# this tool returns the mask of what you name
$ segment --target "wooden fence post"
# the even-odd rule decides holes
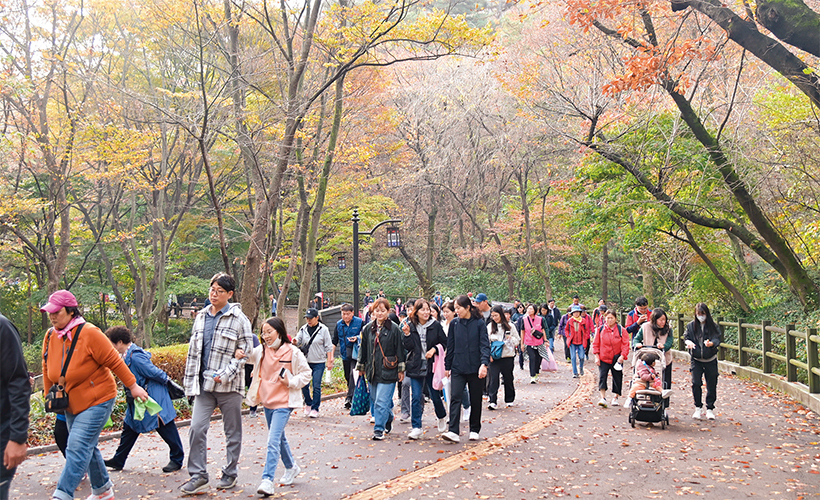
[[[685,331],[684,318],[682,313],[676,313],[676,319],[678,339],[678,350],[685,351],[685,347],[684,336]]]
[[[794,324],[789,324],[786,328],[786,349],[787,381],[790,382],[797,382],[797,367],[791,364],[791,359],[797,359],[796,346],[796,338],[789,333],[796,328]]]
[[[812,371],[814,369],[820,369],[820,359],[818,359],[818,348],[817,335],[818,331],[814,328],[810,328],[807,333],[807,359],[808,371],[809,393],[820,393],[820,376]]]
[[[738,329],[738,339],[739,355],[738,360],[740,366],[748,366],[748,353],[742,349],[747,346],[747,331],[743,324],[746,320],[744,318],[740,318],[737,323]]]
[[[764,320],[761,325],[762,329],[763,350],[763,372],[768,374],[772,373],[772,359],[768,355],[771,351],[772,346],[771,339],[771,333],[768,329],[771,325],[771,321]]]

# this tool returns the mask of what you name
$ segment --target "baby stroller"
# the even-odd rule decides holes
[[[631,404],[629,416],[629,422],[634,429],[636,421],[656,423],[660,421],[662,430],[670,423],[667,410],[672,389],[658,390],[649,386],[649,388],[639,388]],[[660,380],[660,387],[663,388],[663,381],[665,365],[664,354],[662,350],[654,347],[643,347],[635,351],[633,359],[633,384],[645,382],[635,382],[639,363],[641,363],[645,353],[654,353],[658,358],[654,366],[657,376]]]

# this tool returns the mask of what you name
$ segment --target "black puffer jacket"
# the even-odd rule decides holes
[[[406,365],[406,376],[414,378],[422,378],[426,376],[429,365],[433,358],[430,361],[425,358],[427,351],[439,344],[446,349],[447,340],[440,322],[434,320],[426,329],[426,351],[423,347],[417,326],[411,322],[409,323],[410,333],[403,335],[403,345],[407,354]]]
[[[700,361],[710,361],[717,356],[719,346],[722,341],[722,336],[719,328],[713,323],[710,325],[701,325],[700,321],[695,320],[687,324],[684,340],[692,341],[695,345],[691,352],[692,359]],[[707,348],[704,343],[706,339],[711,340],[713,345]],[[703,326],[707,327],[705,332]]]

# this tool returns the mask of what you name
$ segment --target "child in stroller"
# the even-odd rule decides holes
[[[636,421],[659,423],[664,430],[669,421],[667,410],[672,389],[663,390],[663,376],[665,365],[665,359],[661,350],[654,347],[642,347],[635,352],[633,366],[633,377],[629,395],[631,402],[629,418],[630,423],[634,428]]]

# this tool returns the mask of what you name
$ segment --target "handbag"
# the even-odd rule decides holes
[[[524,319],[529,323],[530,329],[530,333],[532,337],[539,340],[543,338],[544,335],[542,331],[538,330],[535,330],[533,325],[532,322],[528,316]]]
[[[351,405],[350,416],[357,416],[366,415],[370,409],[370,392],[364,377],[360,376],[357,381],[351,401]]]
[[[502,357],[503,349],[505,345],[504,341],[492,341],[490,348],[491,360],[500,360]]]
[[[45,396],[44,408],[46,412],[53,413],[64,413],[69,405],[69,396],[65,388],[65,377],[66,371],[74,351],[76,343],[83,326],[81,323],[74,334],[69,350],[63,363],[60,376],[57,384],[53,384]],[[53,329],[50,329],[46,343],[46,349],[44,353],[44,365],[47,365],[48,349]]]
[[[547,346],[541,345],[538,350],[542,358],[541,365],[540,367],[542,371],[549,372],[556,372],[558,368],[553,353]]]
[[[183,387],[178,384],[174,381],[168,377],[166,384],[170,399],[173,400],[181,399],[185,397],[185,393]]]
[[[398,364],[398,356],[387,356],[385,355],[381,344],[379,340],[379,335],[377,331],[376,338],[376,344],[378,345],[383,357],[383,365],[385,369],[391,370],[396,368]]]

